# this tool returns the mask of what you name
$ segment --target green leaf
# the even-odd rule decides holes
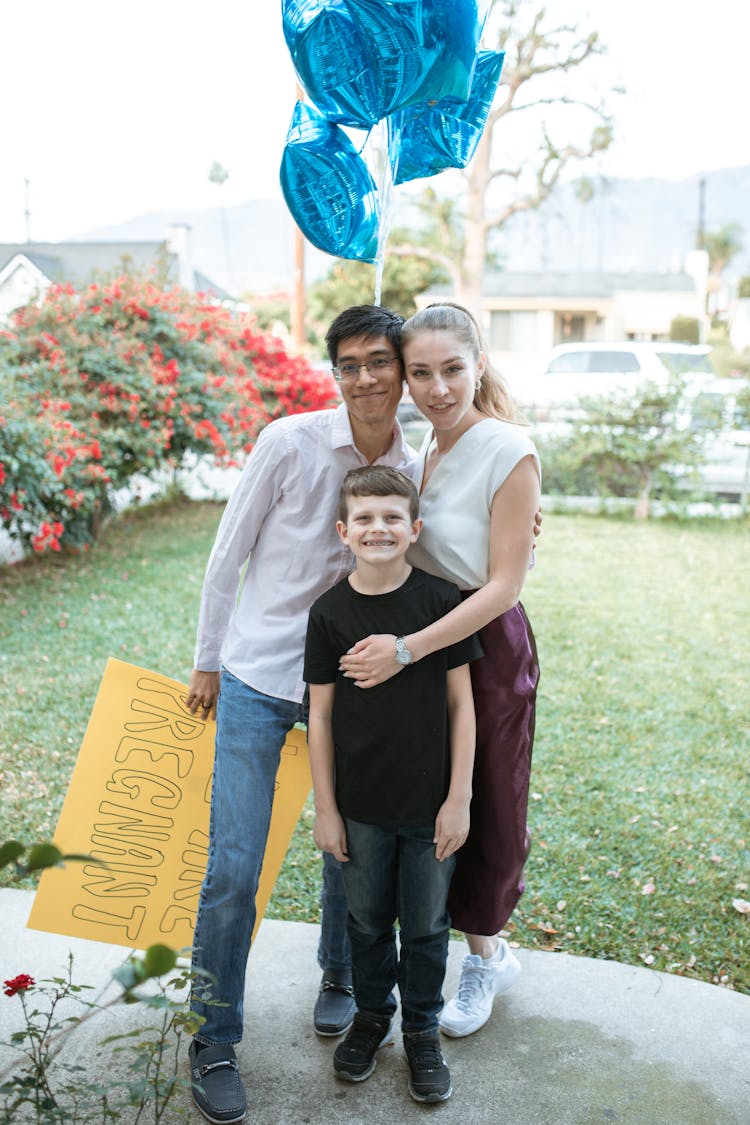
[[[12,840],[0,845],[0,868],[4,867],[15,861],[25,850],[25,846],[17,840]]]
[[[135,964],[131,959],[125,963],[117,967],[113,972],[114,979],[122,986],[125,991],[129,991],[141,982],[143,977],[137,973]]]
[[[57,865],[63,858],[62,854],[56,846],[50,843],[42,843],[33,846],[29,851],[26,866],[29,871],[44,869]]]
[[[177,961],[177,952],[163,944],[156,943],[148,947],[145,953],[143,964],[148,977],[157,977],[172,971]]]

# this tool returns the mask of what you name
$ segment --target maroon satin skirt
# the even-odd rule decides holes
[[[524,891],[524,866],[530,843],[526,820],[539,669],[534,636],[521,603],[480,629],[479,636],[485,655],[470,665],[477,724],[477,736],[469,837],[459,852],[448,900],[452,926],[465,932],[481,935],[495,934],[505,925]]]

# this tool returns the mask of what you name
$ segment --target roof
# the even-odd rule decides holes
[[[666,291],[695,291],[694,281],[686,274],[647,273],[569,272],[562,273],[544,272],[497,271],[485,273],[481,294],[485,297],[501,296],[514,297],[579,297],[609,298],[619,291],[661,292]],[[430,295],[445,296],[452,292],[451,286],[434,286],[429,291]]]
[[[51,255],[41,253],[21,251],[20,253],[34,265],[39,271],[52,280],[57,278],[60,266],[60,262],[59,258]],[[3,261],[0,265],[0,270],[8,263]]]
[[[121,267],[125,261],[131,269],[147,269],[160,260],[166,260],[169,267],[169,276],[172,281],[177,280],[177,256],[168,250],[166,241],[150,241],[70,242],[48,243],[37,242],[17,243],[0,243],[0,274],[10,262],[19,255],[27,259],[52,282],[88,283],[96,274],[109,273]],[[198,269],[193,271],[195,291],[210,293],[220,300],[232,300],[232,295]]]
[[[195,269],[193,272],[195,290],[200,293],[209,293],[221,301],[230,300],[235,300],[230,293],[199,270]]]

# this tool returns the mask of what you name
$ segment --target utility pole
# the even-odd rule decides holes
[[[699,250],[705,250],[705,211],[706,189],[706,181],[705,177],[701,177],[698,183],[698,223],[697,227],[695,248]]]
[[[31,244],[31,219],[30,196],[30,180],[24,177],[24,218],[26,242]]]
[[[234,286],[229,231],[225,206],[222,195],[220,207],[220,213],[225,260],[226,276],[226,286],[233,294]],[[216,184],[220,189],[228,179],[229,174],[219,161],[214,160],[208,174],[209,183]]]
[[[291,333],[295,348],[300,352],[304,350],[305,344],[305,332],[304,328],[305,314],[305,257],[304,236],[295,223],[294,230],[294,261],[293,284],[291,298],[290,317]],[[298,81],[296,89],[297,101],[304,101],[304,91]]]

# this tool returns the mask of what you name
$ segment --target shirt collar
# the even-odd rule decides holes
[[[356,449],[348,411],[345,404],[341,403],[336,409],[332,428],[331,445],[333,449],[349,446]],[[392,442],[388,454],[398,453],[399,461],[409,461],[413,454],[407,445],[399,422],[395,417],[392,433]]]

